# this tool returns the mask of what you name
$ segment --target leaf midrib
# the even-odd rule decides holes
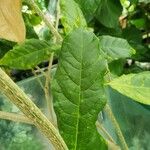
[[[83,32],[81,38],[82,36],[82,38],[81,42],[82,40],[81,50],[82,48],[81,53],[81,66],[80,70],[79,83],[79,100],[78,113],[77,120],[76,133],[75,147],[75,150],[77,150],[78,136],[79,129],[79,125],[80,111],[81,97],[81,87],[82,81],[81,83],[82,75],[82,70],[83,66],[82,68],[83,60],[83,53],[84,49],[83,38]]]

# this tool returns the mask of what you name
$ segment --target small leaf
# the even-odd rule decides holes
[[[8,40],[17,42],[21,42],[25,40],[25,27],[21,12],[21,0],[0,0],[0,38],[3,38]]]
[[[52,46],[45,41],[34,39],[26,40],[26,41],[20,45],[15,46],[14,48],[7,53],[6,54],[0,61],[0,65],[2,65],[7,66],[11,68],[22,69],[30,69],[32,68],[41,62],[48,59],[50,56],[53,50],[57,49],[59,47],[55,46]]]
[[[141,72],[143,73],[135,74],[124,75],[120,77],[115,79],[109,83],[107,84],[109,85],[114,89],[121,93],[122,94],[129,97],[138,102],[145,104],[150,105],[150,72]]]
[[[73,0],[61,0],[60,3],[60,5],[62,16],[61,20],[64,27],[65,33],[69,33],[70,32],[74,29],[80,27],[87,27],[86,21],[80,8],[77,3]]]
[[[101,36],[100,38],[99,36],[100,42],[100,46],[104,53],[107,55],[108,59],[112,60],[116,59],[125,58],[131,57],[135,52],[135,50],[128,44],[127,40],[123,39],[110,36]]]
[[[53,88],[54,103],[54,107],[57,115],[58,125],[60,132],[69,148],[69,149],[73,150],[77,150],[81,149],[84,150],[96,150],[101,149],[103,150],[108,149],[104,140],[97,131],[95,124],[96,120],[97,120],[98,114],[103,108],[105,103],[105,99],[103,95],[103,78],[105,71],[106,67],[106,63],[105,59],[101,55],[99,48],[99,41],[97,37],[91,32],[85,31],[87,30],[77,29],[70,34],[64,39],[61,51],[57,70],[54,79],[52,88]]]

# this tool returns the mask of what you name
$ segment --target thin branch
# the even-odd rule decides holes
[[[51,71],[54,55],[54,53],[52,53],[49,61],[48,69],[46,73],[45,86],[45,91],[44,89],[45,93],[45,96],[48,108],[50,119],[51,117],[52,123],[53,121],[56,127],[57,125],[57,123],[54,111],[52,97],[50,93],[50,89],[51,75]],[[55,29],[58,30],[59,21],[60,15],[60,8],[59,6],[60,2],[59,0],[57,1],[56,18]],[[54,38],[54,43],[56,43],[57,39],[56,40],[56,35]]]
[[[36,73],[34,69],[32,69],[32,72],[33,74],[36,78],[40,85],[43,90],[44,90],[44,87],[41,81]]]
[[[52,98],[50,94],[50,88],[51,74],[50,76],[51,72],[51,66],[52,68],[53,55],[54,55],[52,52],[51,57],[49,61],[49,64],[48,69],[46,73],[45,82],[44,93],[45,91],[45,97],[48,109],[50,119],[55,125],[56,127],[56,123],[57,124],[55,120],[54,111],[53,107]]]
[[[116,119],[112,111],[111,110],[110,106],[107,104],[106,103],[105,110],[105,111],[108,115],[115,129],[119,139],[122,145],[123,149],[124,150],[128,150],[129,149],[127,144],[125,140],[121,130],[117,121],[116,120]]]
[[[0,118],[6,120],[10,120],[11,121],[25,123],[29,124],[33,124],[33,123],[30,119],[25,116],[20,114],[12,113],[1,111],[0,112]]]
[[[43,70],[38,66],[36,66],[36,68],[38,71],[39,72],[46,76],[46,73],[43,71],[45,70]]]
[[[36,12],[41,18],[49,28],[54,36],[56,37],[57,41],[58,42],[62,42],[62,40],[63,40],[61,36],[58,32],[53,25],[53,24],[47,16],[46,18],[46,16],[40,9],[37,5],[34,0],[26,0],[28,3]]]
[[[0,91],[5,95],[21,110],[29,119],[33,121],[34,125],[49,139],[55,148],[57,150],[68,150],[68,149],[63,139],[60,135],[59,132],[53,125],[46,117],[41,111],[22,90],[18,87],[6,73],[0,68]]]

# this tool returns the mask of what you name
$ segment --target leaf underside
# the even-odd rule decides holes
[[[70,34],[64,39],[61,52],[57,70],[54,78],[52,86],[54,99],[54,106],[58,121],[59,130],[70,150],[94,150],[103,149],[103,150],[107,149],[106,143],[102,137],[98,133],[95,124],[98,114],[103,108],[105,103],[105,99],[103,95],[103,76],[105,71],[106,63],[105,59],[101,55],[99,48],[99,41],[97,37],[91,32],[81,29],[77,29]]]

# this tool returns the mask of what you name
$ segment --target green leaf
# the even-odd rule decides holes
[[[29,14],[25,13],[22,13],[25,24],[26,28],[26,39],[32,39],[30,38],[38,39],[38,36],[35,31],[32,24],[30,22],[29,18]]]
[[[118,76],[122,75],[122,74],[124,70],[124,66],[126,62],[126,59],[119,59],[117,60],[112,61],[107,65],[109,65],[109,69],[111,73]]]
[[[103,108],[105,103],[105,99],[103,95],[103,78],[105,71],[106,65],[106,61],[101,55],[99,48],[99,41],[97,37],[91,32],[85,31],[87,30],[77,29],[70,34],[64,39],[61,52],[59,61],[58,68],[55,75],[52,88],[53,89],[54,103],[54,107],[57,115],[58,125],[60,132],[69,148],[69,149],[74,150],[96,150],[100,149],[104,150],[107,149],[106,143],[105,143],[103,138],[98,134],[95,124],[96,120],[97,120],[98,114]]]
[[[35,39],[29,39],[31,40],[27,40],[23,43],[14,47],[14,48],[7,53],[5,55],[0,61],[0,65],[2,65],[7,66],[11,68],[22,69],[30,69],[32,68],[41,62],[48,59],[50,57],[51,53],[56,47],[51,45],[44,41]]]
[[[135,53],[135,51],[128,43],[125,39],[118,38],[110,36],[101,36],[100,38],[99,36],[100,42],[100,47],[106,55],[106,58],[107,56],[109,60],[111,60],[130,57]]]
[[[9,41],[1,39],[0,40],[0,60],[11,48],[12,50],[12,48],[16,43]]]
[[[100,4],[101,0],[75,0],[79,5],[81,7],[81,11],[82,10],[85,17],[88,22],[92,20],[94,17],[94,15],[96,11]]]
[[[150,72],[141,72],[143,73],[135,74],[124,75],[118,78],[117,78],[109,83],[107,84],[109,85],[114,89],[121,93],[122,94],[129,97],[138,102],[145,104],[150,105]]]
[[[62,12],[61,16],[62,15],[61,21],[64,27],[64,29],[65,33],[69,33],[70,32],[74,29],[80,27],[87,27],[86,21],[80,8],[77,3],[73,0],[61,0],[60,2],[61,14]]]
[[[127,39],[130,45],[136,50],[136,54],[132,57],[136,60],[141,61],[149,61],[150,59],[150,55],[149,50],[146,46],[144,43],[143,45],[142,32],[139,30],[134,26],[131,26],[129,27],[125,29],[124,29],[122,34],[123,38]]]
[[[122,8],[120,2],[120,1],[115,2],[117,1],[115,0],[101,0],[101,2],[97,11],[96,16],[96,17],[100,23],[109,28],[114,28],[118,27],[119,23],[119,17],[121,14]]]

